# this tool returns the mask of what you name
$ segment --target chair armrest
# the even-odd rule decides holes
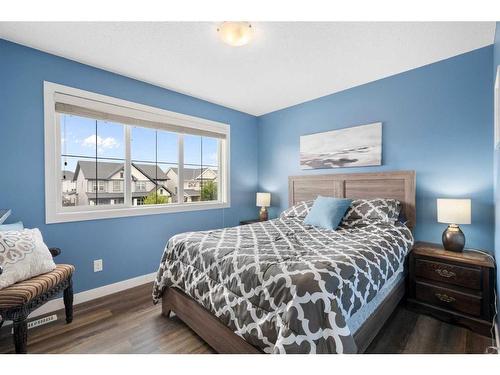
[[[61,249],[59,248],[49,248],[49,250],[53,257],[55,257],[61,254]]]

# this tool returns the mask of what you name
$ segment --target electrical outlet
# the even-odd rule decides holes
[[[94,260],[94,272],[101,272],[103,269],[103,260],[101,259],[96,259],[98,260]]]

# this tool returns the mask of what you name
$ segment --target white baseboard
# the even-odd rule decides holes
[[[153,281],[156,275],[156,271],[152,273],[148,274],[125,280],[93,289],[74,294],[74,305],[76,305],[115,293],[141,285]],[[30,314],[28,318],[32,318],[50,313],[64,308],[63,298],[58,298],[48,302]]]
[[[153,281],[156,275],[156,272],[136,277],[100,287],[74,294],[74,305],[76,305],[115,293],[141,285],[148,283]],[[64,308],[63,298],[58,298],[49,301],[37,309],[32,312],[29,316],[30,319],[33,318],[51,313]],[[9,325],[7,321],[5,325]]]

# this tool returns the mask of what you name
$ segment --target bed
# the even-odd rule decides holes
[[[415,171],[396,171],[392,172],[295,176],[289,178],[289,206],[293,208],[284,216],[274,220],[219,230],[182,233],[171,238],[163,255],[153,289],[154,302],[161,301],[163,314],[168,317],[172,311],[219,353],[363,353],[404,295],[405,289],[405,259],[413,243],[412,231],[415,221]],[[405,223],[381,223],[359,226],[342,226],[333,232],[305,225],[295,204],[313,199],[318,195],[361,199],[382,198],[399,200]]]

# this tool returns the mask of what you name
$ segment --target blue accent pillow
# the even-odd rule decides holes
[[[346,199],[327,197],[318,196],[314,202],[309,212],[304,220],[304,223],[310,225],[326,229],[335,230],[339,225],[346,212],[350,206],[352,201],[351,199]]]
[[[22,221],[19,221],[19,222],[8,224],[1,224],[0,227],[0,231],[22,231],[24,228]]]

